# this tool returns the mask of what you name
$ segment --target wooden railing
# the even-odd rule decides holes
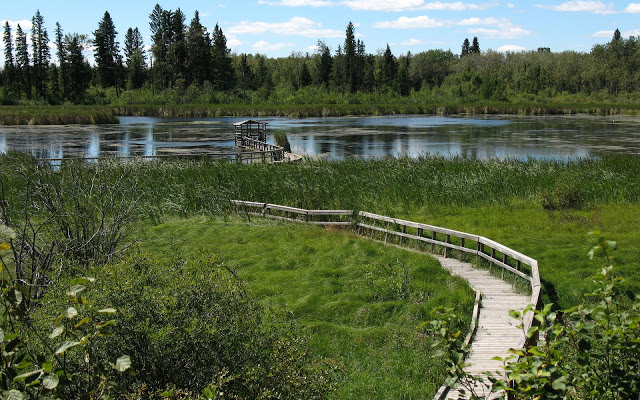
[[[284,160],[284,148],[280,146],[274,145],[246,136],[236,135],[236,145],[242,147],[251,149],[258,150],[258,152],[266,152],[274,162]]]
[[[537,261],[506,246],[484,237],[450,229],[375,214],[362,211],[358,212],[350,210],[309,210],[272,204],[233,200],[237,211],[245,214],[296,222],[348,226],[353,228],[362,236],[388,241],[393,237],[400,239],[407,244],[411,241],[422,244],[431,252],[442,251],[445,257],[453,256],[456,251],[459,258],[465,254],[474,255],[487,261],[490,268],[498,267],[504,280],[505,272],[524,280],[530,288],[530,303],[539,309],[540,301],[541,284]],[[523,322],[523,333],[518,347],[522,348],[529,344],[525,334],[534,323],[533,312],[525,314]]]

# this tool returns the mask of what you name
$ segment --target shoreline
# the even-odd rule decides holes
[[[551,103],[545,104],[527,103],[508,103],[486,102],[488,103],[432,104],[312,104],[290,105],[223,105],[219,104],[203,105],[137,105],[113,106],[0,106],[0,126],[31,125],[87,125],[118,124],[118,116],[175,117],[200,118],[225,117],[289,117],[293,118],[310,117],[377,116],[405,114],[418,115],[457,115],[461,116],[488,115],[548,116],[559,115],[625,116],[629,117],[640,116],[640,104],[578,103]]]

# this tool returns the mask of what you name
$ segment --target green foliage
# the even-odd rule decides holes
[[[53,323],[50,318],[45,325],[45,331],[40,332],[33,326],[32,316],[22,304],[26,295],[19,286],[4,278],[0,282],[3,314],[0,323],[0,388],[3,394],[3,399],[75,399],[80,398],[105,399],[122,392],[115,382],[116,376],[130,369],[131,363],[129,356],[120,354],[113,364],[105,358],[97,357],[94,349],[110,332],[110,328],[116,321],[113,317],[116,312],[113,308],[98,309],[85,297],[93,278],[77,278],[70,282],[70,287],[66,293],[65,302],[58,310],[62,310]],[[80,360],[76,363],[72,362],[72,358]],[[0,246],[0,253],[6,249]],[[3,260],[2,267],[7,268]]]
[[[565,175],[560,177],[552,187],[546,189],[541,192],[541,205],[546,210],[562,210],[578,208],[582,206],[584,202],[579,184],[580,180],[577,176]]]
[[[153,396],[167,390],[189,393],[214,392],[217,398],[223,392],[225,398],[323,398],[331,388],[328,372],[323,366],[314,362],[295,326],[263,323],[263,310],[248,296],[242,283],[215,257],[203,257],[194,261],[178,259],[163,264],[144,254],[134,254],[121,262],[96,268],[101,288],[97,302],[115,306],[119,313],[118,324],[111,326],[113,334],[102,344],[93,348],[98,359],[113,359],[120,350],[130,354],[136,375],[121,375],[117,382],[130,393],[137,393],[141,396]],[[43,307],[36,312],[35,318],[49,314],[51,309],[59,308],[60,296],[50,295],[43,302]],[[113,368],[120,369],[127,367],[127,360],[121,360]],[[82,364],[82,357],[67,359],[68,363]]]

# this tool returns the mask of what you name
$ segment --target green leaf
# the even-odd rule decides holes
[[[64,332],[64,326],[60,325],[61,326],[57,326],[48,337],[51,339],[53,339],[57,337]]]
[[[12,390],[6,391],[3,394],[2,399],[5,400],[23,400],[23,395],[20,391],[13,389]]]
[[[59,380],[58,376],[54,375],[47,375],[43,380],[43,384],[44,388],[48,390],[52,390],[56,388],[59,384]]]
[[[10,247],[9,243],[3,242],[4,243],[0,243],[0,251],[9,250],[11,249],[11,245]]]
[[[66,294],[71,297],[78,297],[79,294],[85,290],[86,290],[86,286],[82,285],[72,285],[70,289]]]
[[[14,381],[24,381],[28,378],[38,374],[40,374],[44,371],[41,369],[37,369],[39,370],[36,370],[21,374],[13,378]]]
[[[82,319],[75,325],[74,324],[74,328],[77,328],[85,324],[90,321],[90,318],[87,316]]]
[[[2,328],[0,328],[0,343],[3,342],[5,337],[4,332]]]
[[[113,308],[106,308],[96,311],[99,313],[108,313],[106,314],[115,313],[117,312],[117,309]]]
[[[47,361],[42,364],[42,367],[46,374],[47,373],[51,373],[53,365],[52,362],[48,361]]]
[[[615,250],[617,249],[617,242],[615,241],[606,241],[606,246],[608,249]]]
[[[119,357],[116,361],[114,368],[115,369],[120,372],[124,372],[125,371],[131,367],[131,361],[129,356],[128,355],[124,355],[124,356]]]
[[[64,312],[64,316],[69,319],[71,319],[75,317],[78,313],[77,309],[73,307],[68,307],[66,311]]]
[[[81,342],[74,341],[70,341],[66,340],[68,341],[63,342],[60,346],[55,352],[55,354],[61,354],[65,352],[69,349],[73,347],[77,346],[81,344]]]
[[[72,280],[70,284],[71,286],[78,285],[84,285],[95,282],[95,278],[87,277],[79,277],[81,278],[76,278]]]

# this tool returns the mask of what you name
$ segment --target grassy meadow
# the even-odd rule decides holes
[[[484,235],[538,260],[543,284],[543,300],[564,309],[578,304],[593,286],[590,277],[601,270],[602,260],[589,260],[586,254],[598,237],[587,233],[596,230],[618,243],[616,272],[627,277],[628,288],[637,293],[640,287],[640,255],[637,244],[640,240],[640,156],[608,156],[598,159],[580,159],[564,162],[545,160],[483,160],[461,157],[386,158],[373,160],[315,161],[276,165],[247,165],[217,162],[180,160],[83,163],[69,160],[56,170],[38,166],[25,155],[11,154],[0,157],[0,172],[6,204],[20,204],[20,196],[28,187],[24,177],[33,173],[42,188],[54,188],[54,193],[75,193],[93,188],[87,201],[106,204],[110,201],[131,202],[132,220],[126,237],[135,240],[139,249],[170,265],[180,265],[204,254],[213,254],[246,285],[248,293],[264,308],[272,321],[297,321],[310,352],[327,364],[335,379],[334,398],[425,398],[435,391],[442,378],[444,363],[428,356],[430,341],[415,328],[439,305],[454,305],[466,311],[472,306],[472,294],[461,281],[451,278],[429,257],[358,238],[348,231],[246,218],[234,215],[231,199],[267,202],[311,209],[358,209]],[[103,181],[122,191],[97,190]]]
[[[333,398],[418,398],[433,396],[447,372],[441,360],[432,357],[431,340],[416,328],[421,322],[429,320],[438,306],[454,308],[469,315],[473,306],[473,293],[462,279],[454,279],[432,258],[362,239],[349,232],[312,226],[264,221],[249,221],[238,217],[222,218],[171,219],[161,224],[144,228],[139,238],[141,248],[149,253],[190,259],[205,251],[217,255],[247,283],[248,290],[267,309],[298,321],[309,338],[310,351],[335,368],[337,388]]]

